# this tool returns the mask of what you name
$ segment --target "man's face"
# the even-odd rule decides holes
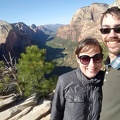
[[[120,33],[115,32],[113,29],[111,29],[109,33],[105,34],[102,34],[102,38],[105,45],[107,46],[109,53],[113,53],[111,54],[118,55],[120,52]],[[106,14],[108,15],[103,18],[103,19],[101,28],[119,28],[120,26],[120,19],[119,19],[113,15],[113,16],[110,14]]]

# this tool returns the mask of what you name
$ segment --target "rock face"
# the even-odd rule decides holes
[[[102,14],[109,6],[108,4],[100,3],[94,3],[90,6],[84,7],[77,10],[73,16],[71,20],[70,25],[67,26],[63,26],[59,28],[56,35],[59,37],[66,39],[72,39],[72,41],[78,41],[85,37],[89,37],[91,36],[97,38],[100,42],[101,40],[101,35],[99,30],[100,28],[100,18]],[[113,4],[116,5],[120,4],[120,1],[119,0],[115,0],[117,1]]]
[[[3,59],[2,56],[3,58],[2,54],[3,55],[7,58],[8,58],[8,53],[10,52],[12,57],[13,55],[16,58],[18,58],[20,54],[20,53],[25,51],[25,47],[30,46],[31,44],[31,40],[30,36],[29,36],[25,34],[24,33],[24,32],[14,28],[13,26],[4,21],[0,21],[0,54],[1,52],[0,58]]]
[[[34,26],[30,26],[30,27],[23,23],[22,22],[10,24],[4,21],[0,21],[0,54],[1,52],[0,56],[0,60],[4,60],[3,58],[3,54],[7,59],[9,58],[9,54],[8,54],[10,51],[11,56],[15,58],[19,58],[20,57],[20,53],[25,52],[25,49],[26,47],[34,44],[39,45],[40,41],[45,41],[49,35],[46,35],[43,31],[39,29],[39,27]]]
[[[116,6],[120,7],[120,0],[115,0],[115,2],[113,4],[109,5],[109,7]]]

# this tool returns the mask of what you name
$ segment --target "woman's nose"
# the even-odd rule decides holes
[[[94,67],[95,66],[95,62],[94,62],[93,58],[91,58],[89,63],[89,67],[90,66]]]

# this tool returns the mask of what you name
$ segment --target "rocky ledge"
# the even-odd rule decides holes
[[[19,95],[13,94],[9,94],[11,95],[4,96],[0,96],[0,120],[50,120],[50,112],[51,108],[52,98],[53,95],[51,95],[46,98],[42,98],[38,95],[37,94],[33,94],[32,96],[25,100],[20,100],[20,99]]]

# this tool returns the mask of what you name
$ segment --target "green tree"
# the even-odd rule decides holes
[[[18,59],[18,65],[17,63],[18,73],[19,85],[22,90],[24,95],[27,96],[28,96],[34,93],[39,93],[44,94],[42,93],[46,91],[42,90],[45,88],[46,89],[45,85],[46,86],[47,86],[49,82],[50,85],[50,82],[49,81],[45,79],[45,75],[51,73],[51,72],[54,68],[54,64],[51,62],[46,62],[45,60],[46,50],[44,49],[40,49],[35,45],[32,46],[30,46],[26,48],[26,53],[22,53],[21,56],[22,57]]]

